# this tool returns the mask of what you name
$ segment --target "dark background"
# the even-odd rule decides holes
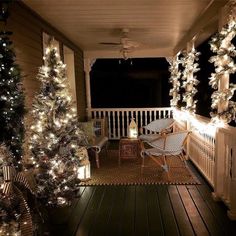
[[[91,100],[93,108],[103,107],[110,108],[128,108],[132,107],[136,108],[140,107],[165,107],[170,105],[170,100],[169,93],[170,85],[168,82],[169,74],[168,67],[169,65],[165,58],[146,58],[144,59],[139,58],[135,59],[129,60],[119,59],[97,59],[90,74],[91,78]]]

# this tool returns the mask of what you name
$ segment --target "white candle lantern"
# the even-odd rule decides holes
[[[91,163],[87,160],[83,162],[83,165],[78,167],[78,172],[77,170],[78,176],[77,174],[78,180],[79,178],[82,182],[83,181],[87,180],[91,178],[90,164]]]
[[[129,132],[128,137],[131,138],[137,138],[138,136],[138,128],[136,122],[135,124],[134,118],[132,118],[130,123],[129,126],[129,130],[128,134]]]

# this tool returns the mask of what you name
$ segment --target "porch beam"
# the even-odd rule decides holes
[[[138,49],[133,51],[134,52],[129,53],[129,58],[146,58],[167,57],[171,57],[173,56],[173,52],[172,48],[154,48],[150,49],[146,49],[142,50]],[[84,58],[121,58],[123,57],[119,50],[85,50],[84,53]]]
[[[191,28],[184,36],[176,46],[173,51],[174,56],[176,54],[183,49],[186,48],[186,44],[192,40],[196,35],[205,30],[203,29],[208,26],[209,22],[212,22],[212,19],[217,18],[215,19],[219,18],[219,14],[216,15],[216,12],[218,12],[218,9],[220,9],[226,5],[229,1],[230,0],[212,0],[208,5],[203,11]]]

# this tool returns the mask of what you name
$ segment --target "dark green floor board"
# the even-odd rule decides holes
[[[147,205],[147,198],[145,186],[136,186],[136,192],[135,211],[135,235],[138,236],[148,235],[148,224]]]
[[[135,190],[135,186],[127,186],[125,190],[125,194],[124,207],[121,219],[121,235],[124,236],[134,236],[135,218],[135,195],[136,191]]]
[[[74,214],[78,215],[74,212],[74,210],[80,200],[85,199],[87,202],[87,199],[89,199],[87,195],[85,198],[81,198],[85,189],[84,187],[81,187],[79,191],[79,197],[74,200],[70,206],[59,208],[51,209],[49,212],[51,220],[50,224],[51,224],[52,231],[51,234],[56,235],[60,234],[61,236],[70,234],[71,236],[74,233],[72,229],[74,226],[74,230],[76,230],[77,226],[77,220],[75,221],[75,225],[68,230],[68,222],[73,222],[72,217],[73,213]]]
[[[99,187],[101,186],[97,187],[96,187],[90,200],[88,203],[86,210],[83,216],[76,234],[76,236],[85,236],[89,235],[89,232],[90,230],[93,226],[94,221],[96,217],[97,211],[104,194],[105,187]]]
[[[171,203],[170,201],[168,192],[167,187],[166,185],[162,185],[155,187],[157,188],[158,196],[158,200],[160,204],[161,213],[163,222],[163,224],[165,235],[170,236],[176,235],[175,236],[179,235],[178,227],[176,222],[174,214]]]
[[[214,201],[212,197],[212,191],[210,187],[206,185],[200,185],[195,187],[198,189],[199,193],[204,200],[210,210],[215,217],[217,224],[223,229],[225,233],[223,234],[227,235],[231,235],[235,234],[236,236],[236,221],[231,221],[227,216],[227,207],[221,202]]]
[[[218,225],[220,225],[223,230],[224,230],[226,236],[227,235],[236,235],[236,221],[231,221],[227,216],[227,208],[224,204],[224,203],[220,201],[218,202],[213,200],[212,195],[213,189],[209,185],[204,178],[193,164],[190,162],[189,166],[193,172],[198,178],[202,184],[200,185],[196,185],[196,187],[204,200],[215,217]]]
[[[164,235],[164,232],[162,220],[160,206],[158,199],[157,191],[156,186],[152,186],[152,185],[150,186],[146,186],[147,200],[148,219],[148,223],[149,229],[148,227],[149,236],[160,236]]]
[[[95,188],[89,187],[81,187],[80,193],[80,197],[77,199],[76,203],[73,207],[69,221],[67,226],[67,230],[65,234],[66,235],[71,235],[75,234],[78,225],[86,209],[88,203],[93,193],[94,189]]]
[[[202,199],[202,198],[195,186],[188,186],[188,190],[197,208],[209,231],[211,235],[223,235],[224,233],[224,232],[220,227],[220,226],[208,206]]]
[[[201,236],[210,235],[205,224],[200,215],[187,189],[186,186],[177,186],[178,191],[180,195],[185,208],[191,223],[196,234]]]
[[[110,215],[107,226],[108,226],[107,229],[106,233],[103,235],[112,236],[110,235],[115,236],[120,235],[121,227],[122,229],[121,225],[122,221],[121,220],[123,216],[123,211],[125,199],[125,191],[126,187],[124,186],[112,186],[113,189],[114,187],[114,195],[112,207],[110,214]]]
[[[93,227],[92,227],[89,235],[91,236],[104,235],[106,234],[108,226],[108,223],[112,208],[114,203],[115,189],[114,187],[106,187],[101,203],[98,209],[96,217],[94,221]]]
[[[178,226],[180,233],[183,236],[190,236],[194,235],[194,232],[190,221],[188,217],[187,213],[180,197],[177,189],[176,186],[172,185],[168,187],[168,190],[172,205],[175,215],[175,216]]]
[[[179,236],[190,236],[194,234],[202,236],[207,235],[217,236],[218,235],[227,235],[232,236],[236,235],[236,222],[230,221],[227,217],[227,207],[221,202],[215,202],[212,198],[211,194],[212,190],[195,168],[190,163],[190,167],[200,180],[201,185],[157,185],[135,186],[96,186],[86,187],[77,202],[72,211],[69,223],[65,229],[66,236],[83,236],[87,235],[106,236],[114,236],[118,235],[123,236],[159,236],[164,235]],[[58,225],[58,229],[62,229],[65,225]],[[58,230],[56,235],[63,235]]]

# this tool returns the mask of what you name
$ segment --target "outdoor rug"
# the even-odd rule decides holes
[[[91,161],[92,163],[91,174],[91,179],[80,183],[83,185],[137,185],[160,184],[200,184],[197,178],[187,166],[177,157],[173,157],[167,158],[167,162],[170,168],[169,173],[169,179],[166,172],[150,158],[145,158],[145,166],[143,170],[143,174],[141,174],[141,158],[133,159],[121,160],[121,166],[118,165],[118,150],[108,150],[108,154],[107,157],[103,151],[100,156],[100,166],[99,170],[94,164],[92,159]]]

